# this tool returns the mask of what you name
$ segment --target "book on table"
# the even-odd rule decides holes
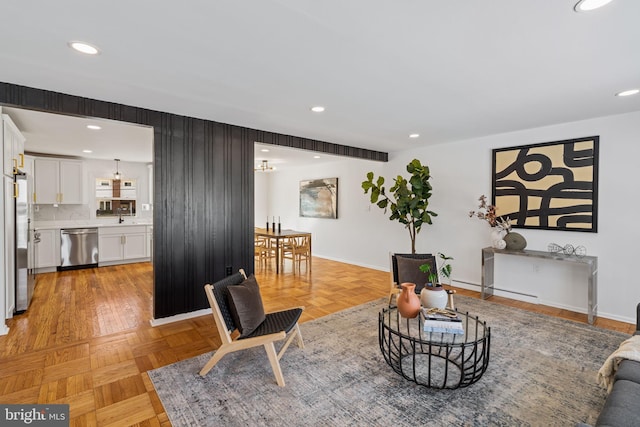
[[[458,314],[454,312],[435,312],[424,308],[422,312],[424,320],[423,329],[426,332],[446,333],[460,335],[464,334],[464,329],[462,325],[462,320]]]

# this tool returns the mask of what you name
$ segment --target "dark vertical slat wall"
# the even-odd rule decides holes
[[[225,277],[228,267],[233,271],[244,267],[249,274],[253,269],[254,190],[253,170],[255,141],[346,156],[387,162],[387,153],[367,150],[203,120],[0,82],[0,104],[56,113],[101,118],[152,126],[154,131],[154,318],[160,318],[209,307],[203,291],[203,284]]]

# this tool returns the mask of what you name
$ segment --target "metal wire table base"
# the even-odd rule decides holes
[[[454,389],[470,386],[481,378],[488,366],[490,353],[490,328],[476,316],[472,316],[467,313],[458,312],[463,324],[464,334],[459,335],[448,333],[424,332],[424,320],[422,314],[413,319],[402,318],[395,307],[393,308],[383,308],[379,314],[379,345],[385,360],[395,372],[407,379],[426,387],[441,389]]]

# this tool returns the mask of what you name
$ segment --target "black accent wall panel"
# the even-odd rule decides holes
[[[253,170],[255,141],[346,156],[387,162],[387,153],[373,151],[198,119],[6,83],[0,82],[0,104],[55,113],[101,118],[152,126],[154,133],[154,318],[161,318],[209,307],[202,285],[225,277],[227,266],[233,271],[244,267],[249,274],[253,271],[254,188]]]

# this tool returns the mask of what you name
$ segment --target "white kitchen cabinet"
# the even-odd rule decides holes
[[[8,115],[2,113],[3,153],[3,174],[9,176],[13,176],[15,168],[22,170],[24,167],[24,147],[25,139]]]
[[[35,184],[34,199],[36,204],[83,204],[83,165],[82,161],[62,159],[46,158],[35,158],[34,164],[35,180]]]
[[[153,226],[148,226],[146,227],[147,239],[147,255],[153,263]]]
[[[33,245],[34,249],[34,261],[36,270],[41,272],[45,269],[44,271],[54,271],[57,267],[61,265],[60,244],[60,233],[59,229],[36,229],[34,233]]]
[[[99,230],[99,247],[98,251],[99,263],[114,261],[118,261],[123,259],[123,234],[105,234]]]
[[[5,313],[7,318],[12,317],[15,306],[15,247],[15,214],[13,201],[14,183],[12,179],[8,177],[2,177],[3,182],[4,204],[4,224],[3,231],[4,235],[3,244],[3,256],[0,260],[0,265],[2,265],[3,275],[0,279],[4,282],[4,287],[5,293],[4,297],[5,305]]]
[[[147,239],[146,226],[129,226],[121,225],[113,227],[101,227],[99,230],[99,265],[105,265],[104,263],[114,264],[145,260],[148,258],[147,249]]]

